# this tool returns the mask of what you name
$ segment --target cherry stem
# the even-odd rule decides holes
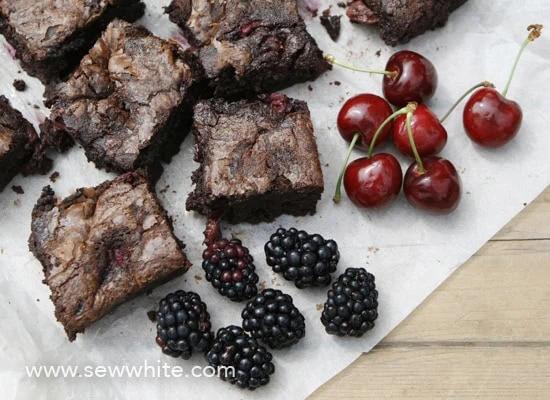
[[[445,121],[465,98],[480,87],[493,88],[495,87],[492,83],[488,81],[484,81],[484,82],[479,83],[466,91],[455,103],[444,116],[444,117],[439,120],[442,125]]]
[[[398,110],[388,117],[379,127],[375,133],[369,147],[368,154],[368,158],[372,157],[376,143],[381,133],[386,126],[397,117],[405,114],[411,110],[410,104],[403,108]],[[416,109],[416,105],[414,105],[414,109]]]
[[[411,146],[414,156],[414,157],[419,168],[419,173],[423,175],[426,171],[424,167],[423,163],[417,149],[413,135],[412,128],[412,119],[414,111],[410,111],[408,112],[407,113],[406,122],[408,134]]]
[[[512,80],[514,75],[520,59],[527,45],[537,39],[541,34],[542,28],[543,30],[543,25],[539,24],[534,24],[527,27],[528,32],[529,30],[529,34],[527,38],[523,43],[517,56],[515,61],[511,72],[506,85],[502,93],[502,97],[506,97]]]
[[[354,134],[354,136],[351,142],[346,156],[338,179],[334,197],[333,198],[333,202],[337,204],[341,201],[341,187],[343,179],[347,166],[350,157],[353,149],[356,143],[361,136],[360,132]]]
[[[395,78],[398,74],[397,72],[393,71],[372,70],[359,68],[348,65],[337,61],[333,55],[328,54],[324,56],[325,61],[326,61],[331,64],[339,66],[343,68],[358,72],[370,73],[377,74],[386,75]]]

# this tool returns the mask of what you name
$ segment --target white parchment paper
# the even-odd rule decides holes
[[[423,35],[404,47],[425,54],[437,66],[441,83],[430,105],[441,116],[463,91],[479,81],[489,79],[502,89],[515,54],[526,35],[526,26],[532,23],[547,23],[549,30],[526,51],[508,96],[519,101],[524,109],[524,125],[517,139],[505,148],[489,152],[470,143],[463,130],[460,110],[445,123],[451,137],[442,155],[454,162],[461,174],[465,193],[459,209],[450,216],[431,216],[410,207],[403,196],[389,209],[373,212],[356,209],[345,197],[338,207],[330,200],[346,146],[336,131],[336,114],[347,97],[363,92],[381,93],[381,77],[336,69],[310,84],[299,85],[284,91],[291,96],[308,101],[312,113],[327,186],[315,216],[303,218],[284,216],[271,224],[224,226],[226,236],[232,233],[243,240],[255,258],[261,283],[289,292],[306,318],[307,335],[295,348],[274,352],[276,371],[269,386],[252,393],[240,390],[215,378],[32,378],[27,377],[25,366],[133,366],[169,364],[182,366],[189,375],[193,365],[207,365],[200,355],[188,361],[163,356],[154,342],[155,326],[145,314],[156,307],[158,300],[170,291],[181,288],[198,292],[208,304],[215,329],[230,324],[239,324],[242,305],[224,301],[204,279],[200,264],[203,218],[185,211],[185,198],[191,189],[190,174],[196,167],[192,160],[192,137],[188,138],[158,183],[157,192],[175,222],[176,234],[188,245],[187,253],[194,266],[186,275],[124,305],[89,328],[71,344],[55,318],[40,266],[27,249],[32,208],[43,186],[49,183],[47,177],[15,178],[12,184],[23,186],[25,195],[17,195],[8,188],[0,196],[0,399],[132,398],[233,399],[251,398],[274,399],[304,398],[382,339],[459,266],[550,183],[550,120],[548,106],[550,87],[550,3],[546,0],[471,0],[453,15],[445,28]],[[326,299],[326,289],[300,290],[271,272],[264,263],[263,244],[278,226],[295,226],[336,239],[341,247],[340,274],[347,266],[366,267],[375,275],[380,294],[380,315],[375,329],[361,339],[338,339],[324,333],[318,308]],[[342,34],[337,44],[331,41],[317,19],[306,13],[307,24],[321,48],[352,64],[381,69],[390,55],[401,48],[386,48],[373,28],[354,26],[342,17]],[[36,125],[48,114],[41,101],[43,88],[38,81],[25,75],[7,52],[4,39],[0,39],[0,91]],[[55,156],[55,169],[61,176],[52,186],[61,197],[80,187],[95,185],[111,177],[87,162],[81,149],[75,147],[66,155]],[[161,12],[167,1],[149,0],[146,15],[140,22],[164,38],[177,36],[179,31]],[[22,77],[30,87],[24,93],[14,92],[12,81]],[[330,1],[310,1],[309,7],[324,10]],[[333,2],[333,15],[345,12]],[[410,163],[402,158],[404,169]]]

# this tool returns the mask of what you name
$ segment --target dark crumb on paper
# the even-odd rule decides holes
[[[151,296],[153,292],[153,289],[150,289],[146,291],[145,295],[147,296]]]
[[[523,203],[523,206],[527,206],[527,203]]]
[[[326,167],[328,168],[329,167],[329,163],[326,163],[325,166]]]
[[[376,51],[375,55],[378,57],[382,56],[381,55],[381,49],[380,49]]]
[[[264,289],[265,291],[266,286],[266,282],[264,281],[260,283],[259,288],[259,290],[261,293]]]
[[[314,8],[308,5],[306,8],[306,9],[311,15],[314,18],[318,16],[318,9],[316,8]]]
[[[40,302],[40,299],[38,298],[35,300],[38,302]]]
[[[16,199],[13,203],[13,205],[17,208],[18,208],[21,206],[21,202],[20,199]]]
[[[317,311],[321,311],[323,308],[323,304],[319,303],[320,304],[316,304],[316,307]]]
[[[35,109],[40,109],[40,107],[36,104],[34,104],[33,107]]]
[[[368,247],[368,251],[372,253],[372,254],[376,254],[379,250],[379,248],[375,247]]]
[[[340,36],[341,24],[341,16],[330,16],[330,8],[325,10],[320,18],[321,25],[325,28],[331,39],[336,42]]]
[[[20,79],[16,79],[13,83],[14,88],[18,91],[25,91],[25,90],[27,87],[26,83],[24,80]]]
[[[55,183],[58,178],[59,178],[60,174],[58,171],[54,171],[50,176],[49,178],[52,183]]]
[[[24,191],[22,187],[17,185],[13,185],[12,188],[12,189],[16,194],[20,194],[20,195],[24,194]]]
[[[155,317],[157,316],[155,311],[152,310],[147,312],[147,316],[152,323],[155,323],[157,318]]]
[[[471,192],[469,191],[466,192],[467,195],[471,195]]]
[[[347,4],[344,2],[338,2],[337,5],[338,7],[343,8],[347,8]]]
[[[195,280],[197,281],[201,281],[203,278],[199,275],[198,274],[194,276]]]
[[[310,85],[308,85],[308,89],[309,91],[313,91],[313,87]]]
[[[163,189],[159,190],[161,191],[159,192],[163,194],[167,192],[170,187],[170,185],[166,185]]]
[[[339,81],[334,81],[334,85],[339,86],[341,85],[341,82]]]

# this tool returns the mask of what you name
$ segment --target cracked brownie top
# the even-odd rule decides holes
[[[57,200],[51,188],[46,187],[33,212],[31,237],[29,242],[31,250],[43,265],[46,283],[50,288],[57,318],[64,326],[70,340],[74,340],[76,334],[104,315],[112,308],[133,296],[186,271],[190,265],[182,251],[182,245],[173,235],[170,221],[144,176],[138,172],[126,174],[93,188],[78,189],[76,193],[62,201]]]
[[[159,136],[163,141],[165,135],[162,131],[182,104],[189,102],[189,90],[200,74],[198,67],[193,64],[193,57],[180,52],[177,45],[154,36],[144,28],[116,19],[108,27],[96,44],[82,60],[79,67],[67,80],[48,91],[49,102],[52,106],[52,120],[73,137],[75,141],[83,146],[89,158],[99,166],[121,172],[132,170],[140,166],[147,157],[144,152],[158,144]],[[183,136],[182,132],[176,133]]]

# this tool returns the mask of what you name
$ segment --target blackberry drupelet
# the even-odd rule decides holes
[[[348,268],[345,273],[339,276],[338,281],[332,285],[332,289],[328,291],[328,298],[321,316],[321,321],[325,327],[327,333],[339,336],[345,336],[360,337],[366,332],[374,327],[374,322],[378,316],[377,310],[378,304],[378,293],[375,288],[375,278],[363,268]]]
[[[226,296],[233,301],[241,301],[250,299],[257,294],[257,285],[259,278],[255,271],[255,267],[253,263],[253,259],[247,248],[243,246],[240,240],[236,239],[228,240],[224,238],[209,245],[203,253],[203,262],[202,266],[206,274],[206,278],[218,291],[221,295]]]
[[[216,369],[220,374],[221,379],[237,385],[242,388],[246,388],[253,390],[269,383],[270,375],[274,373],[275,368],[272,362],[272,354],[264,347],[258,344],[257,340],[249,336],[242,328],[235,326],[219,329],[213,344],[207,355],[209,365]],[[217,369],[222,366],[235,368],[221,369]]]
[[[337,243],[333,240],[326,240],[319,234],[310,235],[304,231],[299,231],[294,228],[287,230],[280,227],[265,245],[265,250],[267,263],[276,273],[282,273],[286,280],[294,281],[296,286],[301,289],[312,286],[328,286],[331,281],[331,273],[335,272],[340,256]]]
[[[260,340],[274,349],[279,349],[290,346],[296,343],[305,336],[305,321],[304,317],[294,305],[292,297],[278,290],[270,289],[266,289],[261,293],[257,294],[254,299],[250,301],[242,312],[243,324],[243,328],[250,333],[252,337]]]
[[[195,351],[205,353],[209,348],[211,344],[213,336],[211,329],[210,316],[207,311],[207,307],[198,294],[191,292],[187,292],[179,290],[174,293],[169,294],[159,302],[159,309],[157,313],[157,333],[156,342],[162,349],[163,353],[175,357],[181,357],[185,359],[189,359]]]

